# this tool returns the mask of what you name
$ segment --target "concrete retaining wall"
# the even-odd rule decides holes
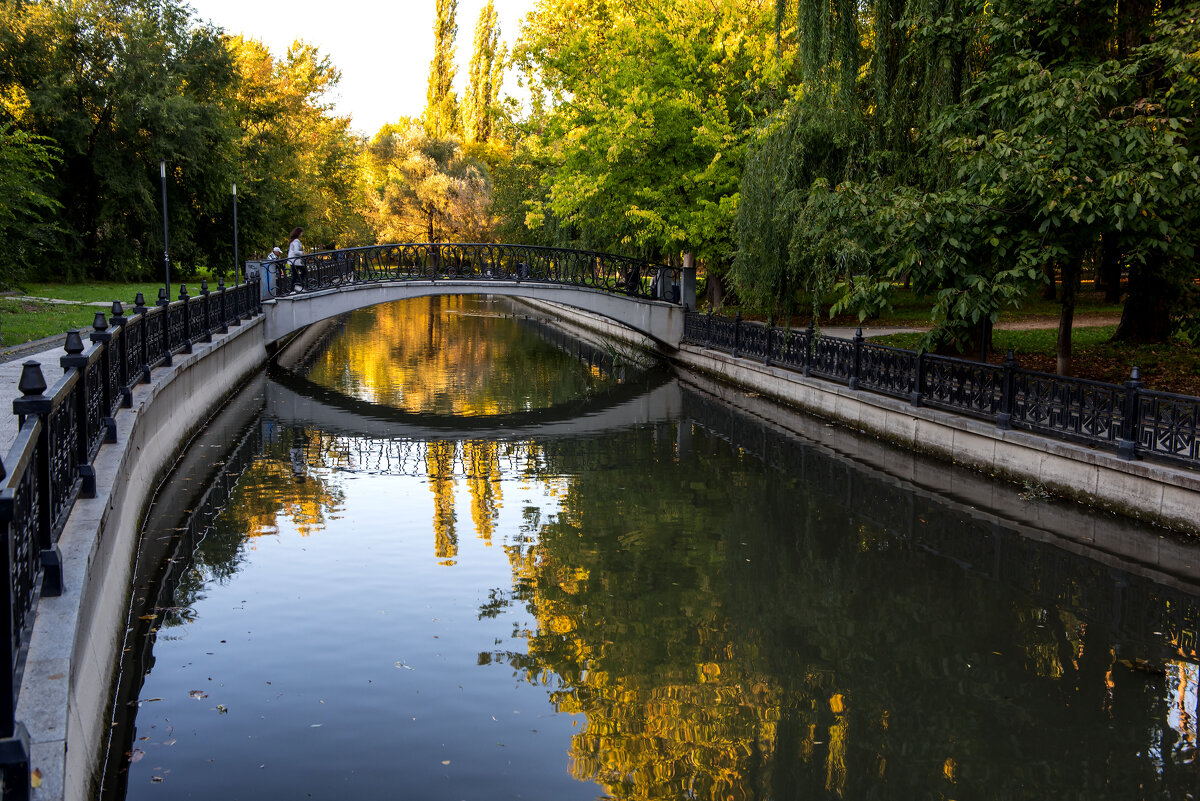
[[[16,716],[28,728],[32,743],[32,766],[42,777],[34,799],[74,801],[95,797],[94,776],[108,732],[107,704],[124,636],[129,588],[141,517],[156,489],[192,433],[237,386],[266,362],[264,318],[260,317],[215,337],[212,344],[195,345],[195,353],[176,355],[173,367],[154,370],[151,383],[135,388],[132,408],[117,413],[117,443],[102,446],[94,463],[97,476],[97,497],[77,500],[59,541],[63,557],[65,592],[59,597],[42,599],[38,606]]]
[[[908,449],[1016,483],[1035,485],[1054,494],[1193,536],[1200,535],[1200,472],[1152,462],[1123,460],[1111,452],[1068,443],[1021,431],[997,429],[994,424],[932,409],[914,407],[904,401],[848,388],[827,381],[804,378],[800,373],[688,345],[666,355],[679,366],[765,396]],[[603,318],[591,317],[577,310],[524,300],[529,307],[556,314],[604,335],[643,346],[651,346],[648,340]]]

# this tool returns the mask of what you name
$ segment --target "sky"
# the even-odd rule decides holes
[[[424,109],[429,65],[433,54],[433,24],[436,0],[340,0],[317,2],[310,0],[188,0],[199,19],[264,42],[274,55],[282,55],[296,38],[317,46],[341,72],[342,80],[333,97],[338,113],[353,116],[353,128],[369,136],[403,116],[419,116]],[[459,0],[457,13],[456,88],[461,99],[473,46],[475,25],[485,0]],[[502,39],[511,46],[517,37],[521,20],[533,8],[535,0],[493,0],[499,19]],[[507,73],[501,93],[521,96],[512,73]]]

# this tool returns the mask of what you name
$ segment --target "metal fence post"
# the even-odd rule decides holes
[[[172,353],[169,340],[170,307],[170,301],[165,288],[159,287],[157,305],[162,308],[162,312],[158,315],[161,335],[160,340],[164,365],[169,366],[173,365]],[[149,380],[149,358],[147,364],[147,380]]]
[[[94,318],[93,330],[90,336],[91,341],[104,349],[101,358],[101,374],[103,406],[102,410],[104,414],[102,421],[105,428],[104,443],[115,443],[117,439],[115,418],[112,416],[116,400],[113,396],[113,384],[111,380],[113,349],[111,345],[113,334],[108,331],[109,325],[102,311],[97,311]]]
[[[922,350],[918,350],[916,356],[914,383],[910,396],[910,404],[915,407],[922,407],[922,391],[925,369],[925,352]]]
[[[199,298],[197,302],[200,307],[202,326],[201,337],[201,341],[207,343],[212,343],[211,310],[211,301],[212,301],[206,278],[202,280]]]
[[[862,329],[859,326],[853,338],[853,354],[852,371],[848,383],[848,388],[852,390],[857,390],[859,385],[859,380],[861,365],[861,355],[863,339]]]
[[[810,376],[810,369],[812,358],[813,340],[815,333],[815,322],[811,320],[806,330],[805,337],[805,349],[802,366],[802,374],[805,378]]]
[[[148,312],[143,293],[139,292],[135,295],[133,314],[141,316],[141,335],[138,350],[138,363],[136,367],[140,374],[139,383],[149,383],[150,379],[148,344],[149,321],[147,317]]]
[[[1015,390],[1015,370],[1016,366],[1014,350],[1008,349],[1003,366],[1001,400],[1000,410],[997,416],[997,427],[1002,430],[1008,430],[1012,428],[1011,424]]]
[[[1138,367],[1134,366],[1131,372],[1130,379],[1124,383],[1125,390],[1121,436],[1118,442],[1118,455],[1122,458],[1129,460],[1137,459],[1137,438],[1139,419],[1139,401],[1140,391],[1143,385],[1140,379],[1140,372]]]
[[[129,334],[125,327],[129,320],[123,313],[123,304],[118,300],[114,300],[111,309],[109,323],[120,332],[120,344],[115,355],[118,367],[118,389],[121,395],[120,404],[122,408],[132,408],[132,393],[128,387],[130,374],[135,368],[129,364],[126,340]]]
[[[42,597],[56,597],[61,595],[63,590],[62,557],[58,545],[52,541],[52,510],[50,501],[51,475],[50,431],[49,418],[53,403],[44,394],[47,387],[39,362],[31,360],[24,363],[18,387],[23,396],[13,401],[13,412],[18,415],[19,425],[23,424],[27,417],[36,416],[41,420],[41,429],[37,439],[36,470],[39,491],[42,495],[37,524],[37,540],[43,572]]]
[[[187,289],[186,284],[181,284],[178,300],[182,302],[183,332],[183,341],[184,345],[181,351],[183,353],[188,354],[193,353],[191,333],[191,317],[194,312],[190,298]]]
[[[710,308],[707,314],[705,334],[705,340],[704,344],[705,348],[711,348],[712,336],[713,310]]]
[[[770,366],[771,362],[771,354],[774,332],[774,325],[769,321],[766,328],[765,350],[763,357],[763,362],[765,366]]]
[[[740,309],[736,314],[734,322],[734,328],[732,352],[732,356],[736,359],[739,355],[739,350],[741,334],[742,320]]]
[[[217,312],[218,325],[217,332],[221,334],[228,334],[228,314],[226,294],[226,289],[223,276],[218,279],[217,299]],[[210,297],[210,303],[212,302]]]
[[[74,390],[77,396],[77,409],[86,410],[88,405],[87,367],[89,359],[82,355],[85,348],[79,330],[72,330],[67,333],[64,349],[67,355],[60,357],[60,365],[64,371],[75,369],[80,375]],[[94,498],[96,493],[95,471],[89,460],[89,435],[85,412],[85,422],[77,427],[78,433],[75,444],[81,480],[80,496],[86,498]]]

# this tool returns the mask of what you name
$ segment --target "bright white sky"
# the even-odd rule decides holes
[[[231,34],[240,33],[263,42],[278,57],[298,37],[318,47],[340,70],[343,78],[336,92],[337,111],[352,116],[354,129],[371,136],[384,125],[405,116],[419,117],[425,106],[428,70],[433,51],[433,24],[436,0],[323,0],[188,0],[199,18],[221,27]],[[473,45],[475,25],[485,0],[459,0],[457,13],[458,33],[456,41],[456,88],[461,99]],[[502,39],[511,46],[518,36],[521,21],[534,4],[534,0],[493,0],[499,19]],[[521,97],[514,73],[508,71],[501,93]]]

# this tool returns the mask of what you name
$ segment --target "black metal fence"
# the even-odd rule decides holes
[[[190,351],[194,343],[213,340],[211,335],[261,313],[260,289],[256,280],[228,289],[222,281],[212,293],[204,283],[199,295],[190,298],[183,286],[178,300],[170,303],[161,289],[158,305],[148,308],[139,292],[131,316],[126,317],[121,303],[115,300],[109,316],[97,311],[88,347],[77,330],[66,335],[62,377],[49,390],[38,361],[25,361],[12,409],[19,419],[19,433],[0,470],[0,564],[7,566],[7,591],[1,592],[0,623],[4,653],[0,658],[0,675],[7,675],[7,683],[0,687],[0,767],[4,798],[28,798],[31,790],[28,734],[15,717],[15,708],[34,609],[40,597],[58,596],[63,590],[61,557],[57,543],[76,497],[95,497],[96,477],[93,462],[103,442],[116,442],[116,415],[119,408],[131,406],[133,387],[150,379],[152,367],[171,364],[173,354]]]
[[[374,246],[311,253],[291,260],[283,259],[264,262],[273,275],[267,286],[276,295],[325,289],[355,283],[410,280],[466,279],[522,281],[571,285],[676,303],[680,302],[680,270],[637,259],[605,253],[535,246],[479,243],[417,243]]]
[[[1193,468],[1200,467],[1200,398],[1145,389],[1135,366],[1129,381],[1119,385],[1054,375],[1020,368],[1011,352],[1002,364],[991,364],[870,343],[859,333],[849,340],[820,334],[811,328],[796,330],[707,314],[687,313],[683,341],[800,371],[805,375],[830,380],[854,389],[903,399],[915,406],[928,406],[995,422],[1000,429],[1016,428],[1084,444],[1113,448],[1125,459],[1149,457]]]

